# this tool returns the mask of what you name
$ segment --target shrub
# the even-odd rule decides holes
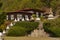
[[[6,17],[6,13],[2,12],[4,13],[0,13],[0,27],[5,21]]]
[[[32,31],[37,28],[39,23],[37,22],[17,22],[16,25],[15,25],[12,27],[11,28],[8,32],[7,35],[10,36],[24,36],[30,34],[31,32]]]
[[[6,19],[6,13],[4,12],[0,12],[0,32],[2,32],[5,28],[5,24],[4,23]]]
[[[43,26],[46,32],[50,33],[52,37],[53,36],[56,37],[60,37],[60,18],[58,18],[54,20],[48,20],[45,22],[44,22]]]
[[[0,27],[0,32],[1,32],[6,29],[6,25],[4,24],[3,23]]]

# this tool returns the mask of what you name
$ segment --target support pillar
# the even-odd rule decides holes
[[[22,13],[19,17],[20,22],[22,19]]]
[[[14,20],[14,15],[11,15],[11,20]]]
[[[6,17],[7,21],[8,19],[8,14]]]

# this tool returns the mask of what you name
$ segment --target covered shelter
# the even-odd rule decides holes
[[[8,21],[9,20],[16,20],[14,19],[19,20],[21,21],[22,19],[25,20],[30,20],[33,14],[37,15],[36,16],[36,17],[40,17],[42,13],[43,15],[45,11],[44,11],[37,9],[31,9],[27,8],[29,9],[18,10],[14,12],[7,12],[7,17],[6,15]]]

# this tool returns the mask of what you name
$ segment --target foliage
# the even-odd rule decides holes
[[[0,32],[1,32],[6,29],[6,25],[4,24],[3,23],[0,27]]]
[[[40,16],[40,20],[43,21],[44,21],[44,16]]]
[[[22,36],[30,34],[31,32],[32,31],[37,28],[39,23],[37,22],[17,22],[16,25],[15,25],[12,27],[11,28],[8,32],[7,35],[10,36]]]
[[[32,16],[34,19],[35,20],[36,19],[36,15],[34,13]]]
[[[14,11],[26,8],[34,8],[32,9],[36,8],[34,9],[39,8],[43,5],[42,4],[40,0],[1,0],[2,4],[3,2],[2,10],[6,12],[7,11]]]
[[[41,0],[41,1],[44,5],[46,7],[50,8],[51,4],[50,4],[52,0]]]
[[[5,25],[4,24],[6,17],[6,13],[2,12],[1,13],[2,3],[0,1],[0,31],[1,33],[4,28],[5,30]]]
[[[0,30],[1,32],[4,28],[5,30],[5,24],[4,23],[6,18],[6,14],[3,12],[4,13],[0,13]]]
[[[55,12],[59,9],[60,5],[60,0],[0,0],[0,4],[1,2],[3,4],[0,10],[6,12],[19,10],[27,8],[39,9],[43,9],[45,7],[52,8],[54,13],[57,13]]]
[[[0,13],[0,25],[3,24],[6,18],[6,13],[2,12],[4,13]]]
[[[52,8],[54,13],[58,14],[59,13],[55,13],[60,10],[60,0],[52,0],[50,4],[51,4],[51,8]]]
[[[60,37],[60,18],[53,20],[47,20],[46,23],[45,21],[43,26],[45,30],[45,31],[51,34],[51,36],[53,36]]]

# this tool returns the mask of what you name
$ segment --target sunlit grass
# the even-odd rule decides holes
[[[5,40],[51,40],[51,38],[47,37],[4,37]]]

